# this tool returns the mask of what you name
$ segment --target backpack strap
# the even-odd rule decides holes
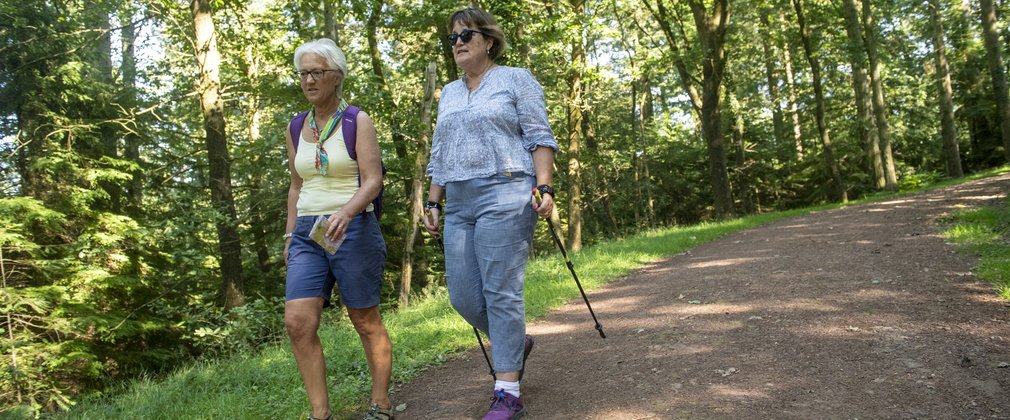
[[[297,153],[299,143],[302,129],[304,125],[305,120],[308,114],[307,110],[296,115],[291,121],[289,125],[292,142],[295,153]]]
[[[356,161],[356,120],[360,109],[357,107],[352,105],[347,107],[342,114],[342,132],[346,149],[350,158]]]
[[[349,156],[352,160],[356,160],[356,129],[357,125],[356,120],[360,109],[355,106],[348,106],[343,113],[342,132],[346,148]],[[380,191],[376,198],[372,201],[373,207],[373,211],[377,220],[381,219],[383,198],[384,184],[380,186]],[[381,171],[383,178],[386,174],[387,170],[380,159]],[[358,182],[359,188],[361,183],[359,171]]]

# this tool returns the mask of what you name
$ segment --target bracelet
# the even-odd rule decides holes
[[[442,204],[434,201],[426,201],[424,205],[424,209],[427,210],[434,208],[440,211],[443,209]]]
[[[542,185],[537,186],[536,190],[542,195],[545,194],[549,194],[553,199],[555,196],[555,191],[550,185],[544,184],[540,184]]]
[[[293,232],[288,232],[283,235],[283,239],[285,240],[289,239],[293,237]]]

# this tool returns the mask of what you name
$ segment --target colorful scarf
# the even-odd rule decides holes
[[[333,115],[329,118],[321,131],[316,125],[315,110],[314,106],[309,112],[308,119],[316,145],[315,167],[319,172],[321,176],[326,177],[328,169],[328,156],[326,151],[323,147],[323,142],[332,135],[340,121],[342,113],[349,105],[342,99]]]

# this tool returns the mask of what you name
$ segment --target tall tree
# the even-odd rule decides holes
[[[365,29],[372,72],[374,79],[380,90],[383,106],[382,113],[391,116],[396,116],[399,106],[383,67],[383,60],[378,41],[378,30],[383,17],[382,13],[386,0],[371,0],[369,14],[365,23]],[[390,118],[392,139],[398,162],[405,162],[408,155],[402,129],[400,118]],[[409,191],[413,182],[408,176],[403,179],[404,191]]]
[[[790,115],[792,121],[793,135],[793,140],[795,144],[796,158],[798,161],[802,161],[804,157],[804,150],[802,132],[802,124],[799,109],[799,103],[792,58],[791,47],[788,41],[784,39],[782,48],[783,62],[785,72],[789,103]],[[784,11],[779,9],[779,20],[783,26],[788,27]]]
[[[863,26],[865,34],[865,46],[869,63],[869,76],[872,87],[872,109],[879,140],[879,154],[882,156],[886,190],[896,191],[898,187],[895,167],[893,157],[889,124],[887,118],[887,107],[884,94],[882,75],[882,65],[878,52],[878,28],[871,9],[871,0],[860,0],[862,4],[863,17]]]
[[[711,8],[707,10],[702,0],[690,0],[689,4],[694,18],[702,51],[702,117],[703,135],[707,144],[709,163],[709,174],[712,186],[717,216],[725,218],[733,215],[733,201],[728,180],[726,151],[722,132],[721,109],[720,99],[726,61],[725,37],[730,15],[728,0],[715,0]]]
[[[980,0],[983,36],[994,95],[997,104],[998,116],[1002,133],[1002,141],[1005,159],[1010,162],[1010,92],[1008,88],[1006,72],[1003,61],[999,36],[997,18],[992,0]]]
[[[221,58],[217,45],[215,29],[209,0],[192,0],[191,7],[195,36],[195,55],[200,73],[198,90],[200,103],[204,121],[205,141],[208,157],[212,204],[219,214],[215,222],[218,234],[222,282],[221,291],[225,308],[229,309],[244,304],[244,278],[241,261],[241,244],[237,229],[237,219],[231,183],[230,162],[225,126],[220,74]]]
[[[412,187],[410,191],[410,203],[411,209],[409,222],[410,230],[404,242],[404,252],[401,267],[399,305],[403,309],[409,302],[414,256],[415,242],[418,232],[420,220],[423,210],[422,196],[423,192],[423,181],[430,150],[430,136],[432,113],[436,84],[436,65],[433,60],[425,71],[424,88],[424,97],[422,101],[421,114],[422,129],[418,141],[413,170],[413,176]]]
[[[832,200],[843,202],[847,201],[847,194],[833,150],[829,131],[826,120],[826,110],[820,64],[815,51],[809,28],[804,17],[802,5],[802,0],[791,0],[795,11],[800,32],[805,55],[811,68],[812,83],[814,88],[816,108],[815,114],[824,156],[825,164],[829,177],[829,195]]]
[[[336,10],[336,4],[337,0],[322,0],[322,6],[324,18],[324,31],[323,36],[332,40],[340,46],[339,32],[337,28],[338,24],[335,18]]]
[[[857,131],[868,152],[877,189],[885,188],[886,184],[878,134],[873,120],[870,93],[870,84],[865,66],[866,52],[863,40],[862,26],[858,14],[856,0],[843,0],[841,7],[848,37],[848,49],[850,62],[852,66],[852,74],[858,118]]]
[[[135,108],[138,104],[137,91],[137,63],[135,51],[136,37],[138,24],[134,22],[134,10],[129,4],[120,12],[121,32],[121,65],[120,69],[123,91],[120,102],[130,113],[133,117],[126,123],[124,158],[128,161],[140,165],[140,139],[136,122]],[[136,218],[140,216],[143,193],[143,172],[134,169],[126,190],[127,200],[126,213],[132,217]]]
[[[572,8],[573,17],[578,23],[575,27],[575,32],[571,36],[571,52],[570,71],[568,75],[568,86],[569,90],[567,103],[568,141],[567,153],[568,181],[567,193],[568,197],[568,219],[567,246],[573,251],[579,251],[582,247],[582,195],[581,190],[582,176],[581,158],[584,91],[583,72],[586,65],[585,40],[583,32],[584,28],[582,24],[585,14],[585,0],[570,0],[568,5]]]
[[[931,28],[934,51],[934,59],[936,68],[937,88],[940,100],[939,105],[941,113],[941,130],[943,149],[943,159],[945,163],[946,173],[948,177],[959,177],[963,176],[955,122],[951,77],[946,52],[944,37],[944,30],[939,0],[928,0],[928,7],[931,20]]]
[[[673,24],[679,23],[681,17],[675,16],[676,12],[670,13],[665,4],[665,0],[655,0],[655,5],[652,5],[646,0],[645,4],[653,15],[667,40],[667,45],[672,54],[675,68],[679,76],[678,80],[691,101],[692,108],[700,119],[703,98],[696,88],[694,81],[697,79],[689,69],[685,57],[690,55],[689,46],[681,47],[678,38],[684,38],[685,43],[689,42],[681,30],[679,35],[674,31]]]
[[[775,141],[778,145],[787,143],[785,132],[783,114],[781,93],[779,87],[780,79],[776,65],[776,58],[774,40],[769,20],[769,11],[767,7],[761,7],[760,12],[760,20],[762,31],[761,41],[765,67],[765,75],[767,79],[767,87],[769,99],[772,109],[773,132]]]

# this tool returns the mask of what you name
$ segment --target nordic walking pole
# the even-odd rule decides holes
[[[552,220],[549,218],[545,218],[551,234],[555,242],[564,258],[565,262],[577,285],[581,295],[595,323],[595,329],[598,331],[601,338],[606,338],[604,331],[593,310],[575,271],[574,266],[565,249],[554,227]],[[534,187],[533,193],[538,205],[542,202],[542,194]]]
[[[493,379],[497,380],[496,373],[492,365],[483,342],[480,336],[479,330],[475,327],[472,327],[485,359],[489,368],[489,373],[493,378]],[[443,241],[440,235],[436,239],[444,259],[445,257],[445,251]],[[430,216],[431,214],[430,210],[425,210],[426,215]]]

